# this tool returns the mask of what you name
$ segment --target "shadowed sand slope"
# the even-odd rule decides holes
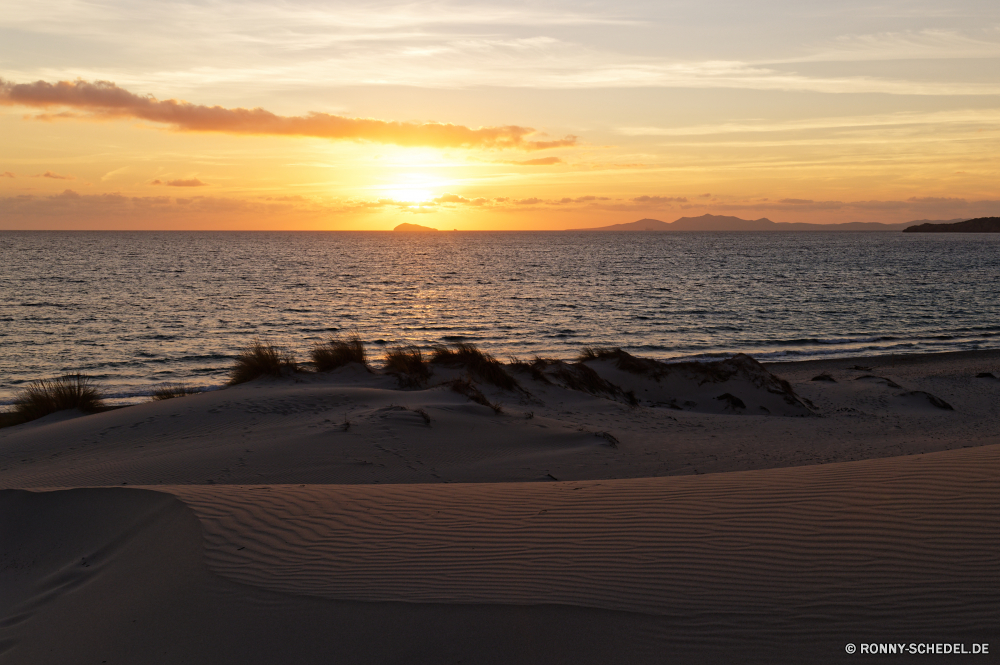
[[[0,491],[0,663],[61,665],[80,663],[173,664],[300,663],[466,663],[655,662],[658,626],[653,618],[583,608],[341,602],[270,592],[227,581],[204,569],[199,523],[189,509],[168,494],[116,488],[48,492]]]
[[[662,662],[666,652],[673,662],[843,662],[846,641],[996,641],[1000,613],[998,501],[1000,494],[1000,445],[902,458],[702,476],[536,484],[353,486],[163,486],[193,509],[161,492],[116,488],[39,493],[15,490],[0,493],[3,537],[0,618],[0,663],[112,662],[460,662]]]
[[[929,634],[994,630],[1000,618],[1000,521],[1000,445],[901,458],[704,476],[537,484],[357,486],[164,487],[192,506],[205,525],[209,567],[225,576],[263,589],[344,599],[527,604],[556,603],[664,616],[687,637],[709,639],[753,629],[776,639],[807,636],[834,641],[865,629]]]

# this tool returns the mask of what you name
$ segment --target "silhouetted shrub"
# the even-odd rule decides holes
[[[297,371],[297,364],[291,354],[280,350],[274,346],[257,338],[242,349],[230,371],[229,385],[234,385],[252,380],[264,376],[280,377],[286,371]]]
[[[486,397],[472,382],[467,379],[457,379],[450,384],[453,391],[463,395],[474,402],[490,408],[497,414],[502,413],[502,407],[499,403],[491,402]]]
[[[334,338],[325,344],[318,344],[311,350],[311,357],[318,372],[326,372],[334,370],[351,363],[358,363],[368,369],[366,350],[362,341],[358,336],[354,335],[346,340]]]
[[[482,380],[497,386],[505,390],[521,389],[516,380],[507,373],[502,364],[491,355],[480,350],[474,344],[460,343],[451,347],[439,346],[434,348],[431,362],[449,367],[460,367]]]
[[[538,356],[535,356],[534,360],[529,363],[518,359],[512,356],[509,361],[508,366],[513,370],[528,373],[532,379],[545,384],[550,384],[552,383],[548,378],[543,371],[545,367],[554,362],[545,360]]]
[[[623,391],[621,387],[604,379],[596,372],[585,364],[582,360],[574,363],[567,363],[560,361],[552,361],[536,358],[535,363],[542,367],[551,367],[551,375],[559,381],[567,388],[596,395],[605,394],[613,398],[618,398],[622,399],[631,406],[638,406],[639,402],[633,391]]]
[[[385,371],[396,376],[402,387],[419,387],[430,378],[430,371],[418,347],[410,345],[403,347],[395,347],[386,351],[385,358]]]
[[[652,359],[642,358],[637,358],[617,347],[610,348],[592,347],[585,347],[578,358],[580,362],[596,360],[613,360],[617,368],[638,375],[651,377],[658,380],[660,375],[666,373],[664,364]]]
[[[80,374],[74,374],[52,379],[44,379],[31,382],[16,394],[14,406],[14,417],[21,422],[33,420],[62,410],[77,409],[87,412],[100,411],[104,406],[100,393],[90,377]]]

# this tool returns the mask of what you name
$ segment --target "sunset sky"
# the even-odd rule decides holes
[[[390,229],[403,221],[445,229],[562,229],[714,213],[787,222],[902,221],[1000,215],[1000,4],[994,0],[847,2],[514,2],[145,2],[55,0],[45,3],[6,3],[0,24],[0,229]]]

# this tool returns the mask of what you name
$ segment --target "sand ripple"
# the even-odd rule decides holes
[[[912,630],[934,630],[950,624],[970,631],[990,629],[1000,618],[1000,591],[998,586],[1000,445],[972,449],[860,462],[700,476],[548,483],[364,486],[311,485],[231,486],[157,486],[188,503],[204,523],[208,567],[229,579],[277,591],[339,599],[528,604],[556,603],[688,618],[693,623],[711,614],[713,622],[739,623],[766,612],[774,630],[802,631],[803,621],[860,623],[902,616]]]

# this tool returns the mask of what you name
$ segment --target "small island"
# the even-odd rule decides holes
[[[438,229],[410,223],[401,223],[392,230],[399,232],[437,232]]]
[[[954,223],[938,224],[926,223],[904,229],[904,232],[932,233],[949,232],[980,233],[1000,233],[1000,217],[982,217]]]

